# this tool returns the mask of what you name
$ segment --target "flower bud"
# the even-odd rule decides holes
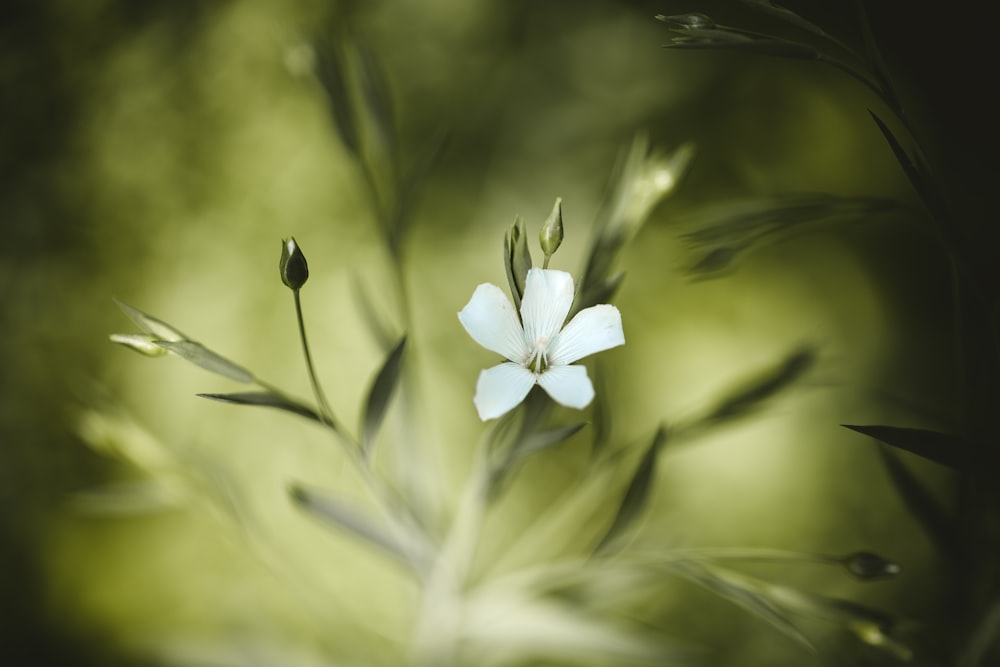
[[[563,230],[561,204],[561,198],[557,198],[550,214],[540,230],[539,235],[539,242],[546,259],[550,258],[556,251],[562,242],[564,234]]]
[[[304,255],[293,237],[282,240],[282,252],[279,264],[279,271],[282,282],[292,290],[298,290],[304,285],[308,278],[308,266]]]
[[[532,261],[527,242],[524,222],[521,217],[517,216],[514,223],[506,235],[504,242],[504,260],[508,279],[516,306],[520,307],[520,300],[524,293],[528,271],[532,268]]]

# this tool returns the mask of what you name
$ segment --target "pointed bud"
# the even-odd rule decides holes
[[[550,214],[540,230],[539,235],[539,242],[546,259],[547,260],[554,254],[562,242],[564,234],[563,229],[561,203],[561,198],[557,198]]]
[[[298,290],[304,285],[308,278],[308,266],[304,255],[293,237],[282,240],[282,251],[279,263],[279,271],[282,282],[292,290]]]
[[[877,554],[864,551],[860,551],[845,557],[842,562],[851,575],[861,580],[868,580],[885,578],[894,576],[900,573],[901,569],[900,565]]]
[[[514,223],[506,235],[504,241],[504,259],[507,276],[515,306],[519,309],[521,298],[524,293],[527,274],[532,266],[532,261],[527,242],[524,221],[520,216],[516,216]]]
[[[166,355],[168,350],[157,344],[160,339],[153,335],[149,334],[112,334],[109,338],[113,342],[133,350],[146,356],[154,357]]]

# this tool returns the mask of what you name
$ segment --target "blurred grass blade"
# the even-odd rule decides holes
[[[269,407],[289,412],[323,424],[325,423],[321,416],[313,409],[289,398],[269,391],[261,391],[259,392],[212,393],[204,393],[196,394],[200,397],[221,402],[242,405]]]
[[[816,24],[811,22],[792,11],[778,5],[768,0],[740,0],[741,3],[785,22],[829,40],[835,41],[829,34]]]
[[[945,219],[945,207],[942,199],[923,165],[909,154],[883,120],[876,114],[869,109],[870,115],[883,135],[912,186],[932,216],[938,223],[938,229],[943,233],[947,233],[945,225],[941,224]]]
[[[389,402],[398,385],[403,355],[406,343],[405,335],[388,356],[377,376],[368,395],[366,403],[362,435],[362,449],[365,456],[370,456],[375,438],[384,418]]]
[[[396,337],[390,334],[390,327],[374,308],[372,299],[358,276],[354,274],[351,281],[352,295],[362,317],[379,346],[383,350],[390,350]]]
[[[336,46],[325,40],[318,40],[314,45],[317,61],[316,75],[327,96],[334,125],[345,147],[356,157],[360,154],[359,136],[355,121],[351,98],[348,93],[344,65]]]
[[[878,425],[853,425],[843,424],[844,427],[875,439],[885,444],[917,455],[958,471],[968,470],[970,464],[971,452],[970,443],[961,437],[937,432],[929,430]]]
[[[110,341],[130,349],[145,356],[154,357],[162,356],[167,354],[167,350],[157,344],[160,339],[150,334],[113,334],[109,336]]]
[[[619,538],[639,517],[647,504],[654,480],[659,451],[667,439],[667,431],[662,425],[657,431],[638,466],[630,482],[612,523],[594,550],[594,555],[606,555]]]
[[[765,594],[765,587],[755,580],[728,570],[704,563],[696,563],[689,561],[677,561],[668,563],[670,570],[741,607],[768,623],[776,629],[812,651],[816,648],[775,601]]]
[[[359,65],[361,91],[378,136],[389,154],[394,154],[397,144],[392,99],[383,69],[370,45],[364,39],[357,42],[357,50]]]
[[[125,315],[141,329],[148,334],[150,334],[158,339],[168,341],[180,341],[189,339],[186,335],[170,325],[114,297],[115,302]]]
[[[115,483],[76,493],[70,499],[72,508],[80,512],[107,515],[141,515],[179,509],[185,502],[183,491],[168,480],[151,477],[140,481]]]
[[[895,452],[885,445],[878,448],[881,460],[898,494],[911,515],[924,530],[927,535],[946,557],[952,557],[956,548],[956,532],[953,523],[944,510],[923,484],[899,459]]]
[[[190,340],[181,341],[158,341],[158,345],[192,363],[206,370],[245,384],[252,384],[257,381],[251,372],[218,354],[201,344]]]
[[[711,424],[743,417],[760,408],[767,401],[788,388],[800,379],[816,363],[816,349],[809,347],[803,347],[791,353],[779,364],[765,371],[743,386],[729,392],[729,395],[720,402],[704,420]]]
[[[973,628],[964,648],[960,652],[957,667],[987,667],[989,657],[996,654],[996,648],[1000,643],[1000,599],[995,599],[982,616],[977,627]]]
[[[321,495],[294,484],[289,491],[293,500],[301,507],[326,523],[357,537],[393,556],[405,563],[410,563],[411,559],[396,539],[381,527],[352,507],[325,494]]]
[[[863,0],[857,0],[858,13],[862,31],[862,37],[869,65],[881,91],[884,100],[890,107],[898,112],[900,106],[889,77],[886,64],[875,39]]]
[[[569,425],[548,429],[530,434],[514,446],[507,463],[512,464],[530,455],[557,445],[573,436],[585,426],[586,422],[579,422]]]

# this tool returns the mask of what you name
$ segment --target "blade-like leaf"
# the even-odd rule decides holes
[[[785,22],[829,40],[833,39],[827,32],[817,25],[795,13],[768,0],[739,0],[744,4]]]
[[[632,525],[645,508],[655,476],[656,465],[659,452],[667,438],[667,430],[661,426],[656,433],[647,450],[639,464],[631,480],[614,519],[612,523],[594,551],[595,555],[604,555],[621,535]]]
[[[885,122],[869,109],[870,114],[889,146],[911,184],[932,216],[938,223],[937,229],[950,241],[949,229],[942,223],[945,219],[945,206],[941,196],[937,190],[923,165],[905,149]]]
[[[765,621],[784,634],[790,637],[811,650],[815,650],[815,646],[792,621],[790,617],[771,599],[765,593],[766,587],[761,586],[759,582],[743,575],[705,563],[697,563],[681,560],[666,564],[672,571],[743,608]]]
[[[585,426],[584,421],[572,424],[548,429],[530,434],[515,445],[506,461],[506,465],[511,465],[530,455],[554,446],[570,438]]]
[[[398,384],[406,339],[405,335],[388,356],[377,376],[368,395],[365,411],[362,433],[362,445],[363,451],[366,456],[370,455],[375,438],[383,420],[390,400]]]
[[[158,338],[150,334],[112,334],[109,338],[112,342],[116,343],[146,356],[154,357],[166,355],[168,351],[157,344]]]
[[[395,120],[391,96],[385,74],[381,64],[378,60],[372,47],[366,41],[359,41],[357,45],[358,63],[360,86],[370,118],[378,135],[384,144],[389,153],[393,153],[396,147]]]
[[[294,484],[289,491],[292,498],[299,506],[323,521],[363,540],[404,562],[411,562],[407,552],[390,533],[354,508],[345,503],[326,495],[307,490]]]
[[[328,97],[332,119],[343,144],[355,157],[359,154],[360,146],[352,103],[347,87],[343,62],[336,46],[324,40],[320,40],[314,45],[317,58],[316,75]]]
[[[745,416],[762,405],[766,401],[786,389],[801,378],[814,364],[816,359],[816,349],[803,347],[787,356],[779,365],[767,370],[744,386],[733,391],[716,406],[705,420],[709,422],[720,422]]]
[[[115,302],[124,313],[131,320],[141,329],[148,334],[150,334],[158,339],[168,341],[180,341],[189,339],[186,335],[170,325],[114,297]]]
[[[883,464],[897,492],[912,516],[920,525],[943,554],[950,557],[956,548],[955,526],[944,510],[923,484],[899,459],[895,452],[886,446],[880,446],[878,450]]]
[[[900,106],[894,88],[888,75],[888,69],[873,34],[867,12],[865,9],[863,0],[857,0],[859,19],[862,30],[862,35],[869,65],[881,91],[884,99],[891,108],[899,110]]]
[[[252,373],[246,369],[223,357],[199,343],[189,340],[179,341],[160,341],[156,343],[165,349],[206,370],[245,384],[252,384],[256,381]]]
[[[853,425],[843,424],[844,427],[873,438],[883,443],[909,452],[956,470],[963,470],[969,467],[972,449],[969,442],[962,437],[922,429],[875,425]]]
[[[290,398],[268,391],[258,392],[214,393],[201,393],[196,395],[204,398],[221,402],[242,405],[269,407],[286,411],[320,423],[325,423],[322,417],[313,409]]]

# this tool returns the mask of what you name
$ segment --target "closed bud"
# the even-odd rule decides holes
[[[550,214],[540,230],[539,235],[539,240],[541,248],[545,256],[546,260],[554,254],[562,242],[564,234],[563,229],[561,205],[561,198],[557,198]]]
[[[282,282],[292,290],[298,290],[306,283],[309,274],[307,262],[301,250],[292,236],[282,241],[282,251],[279,263],[279,271]]]
[[[874,553],[864,551],[860,551],[843,558],[842,562],[848,571],[856,578],[862,580],[880,579],[894,576],[900,573],[901,567],[896,563]]]
[[[504,242],[504,258],[507,275],[515,305],[520,306],[520,301],[525,289],[527,274],[532,267],[532,261],[527,241],[524,222],[521,217],[517,216],[513,225],[506,235]]]

